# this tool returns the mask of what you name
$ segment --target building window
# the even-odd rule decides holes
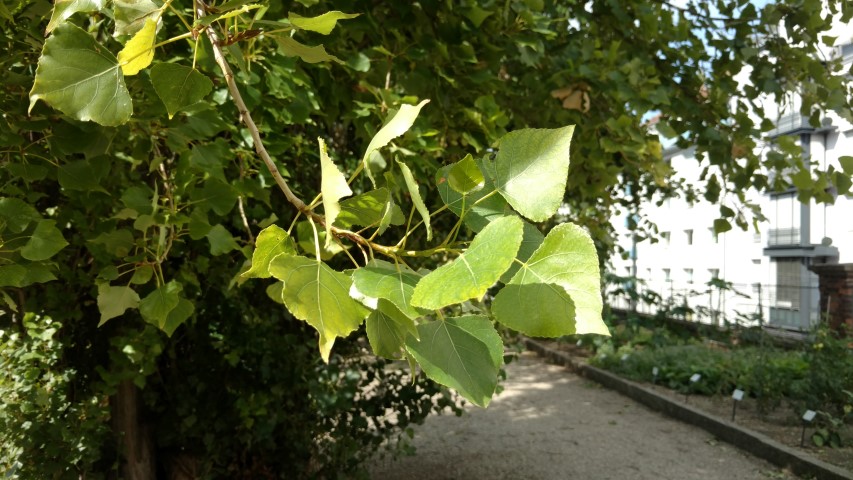
[[[708,270],[711,278],[712,280],[717,279],[719,279],[719,276],[720,270],[716,268],[714,269],[710,269]]]
[[[664,268],[663,271],[664,276],[664,280],[668,282],[671,281],[671,270],[668,268]]]
[[[760,258],[755,258],[757,259],[752,259],[752,263],[755,265],[761,265],[762,261]]]
[[[802,287],[801,280],[801,264],[799,258],[779,258],[775,260],[776,268],[776,306],[782,308],[789,308],[792,310],[799,310],[800,306],[800,291]]]
[[[770,212],[771,227],[768,232],[768,246],[785,245],[795,245],[800,243],[800,204],[793,192],[772,197],[771,202]]]
[[[718,244],[719,242],[719,236],[717,232],[716,232],[714,228],[709,228],[710,236],[713,242],[713,243]]]
[[[690,229],[684,231],[686,238],[686,244],[688,245],[692,245],[693,243],[693,231],[694,230]]]
[[[666,231],[660,233],[661,238],[665,246],[669,247],[670,245],[670,241],[671,237],[670,232]]]
[[[692,284],[693,282],[693,270],[692,268],[690,269],[684,269],[684,272],[687,283]]]

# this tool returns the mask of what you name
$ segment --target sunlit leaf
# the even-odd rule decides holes
[[[297,56],[307,63],[317,63],[331,61],[341,64],[344,64],[340,59],[327,53],[323,45],[313,46],[307,46],[287,36],[276,36],[279,48],[284,55],[289,56]]]
[[[336,25],[338,20],[356,18],[360,14],[349,14],[338,11],[331,11],[315,17],[303,17],[292,12],[288,14],[288,20],[296,27],[303,30],[307,30],[317,32],[326,35],[330,34]]]
[[[415,287],[422,277],[419,273],[413,271],[404,265],[391,263],[381,260],[372,260],[369,264],[354,271],[352,279],[358,291],[369,297],[385,299],[394,304],[403,314],[412,319],[419,318],[423,314],[411,306],[411,298]]]
[[[242,274],[243,277],[250,278],[269,278],[271,275],[269,271],[269,265],[272,259],[281,254],[295,254],[295,247],[292,240],[289,236],[286,231],[275,225],[271,225],[259,233],[256,241],[256,245],[252,257],[252,261],[251,268]]]
[[[390,201],[390,191],[385,187],[363,193],[351,198],[346,199],[340,202],[340,206],[341,210],[335,220],[335,225],[345,228],[355,225],[367,227],[377,224],[381,221]]]
[[[349,296],[352,280],[346,274],[333,270],[323,262],[304,257],[284,254],[275,257],[270,264],[269,270],[272,275],[284,283],[282,298],[289,311],[297,318],[305,321],[319,331],[322,342],[327,343],[338,337],[344,337],[359,327],[369,311]],[[324,361],[328,361],[328,351],[323,352]]]
[[[570,160],[569,152],[574,125],[557,129],[522,129],[508,133],[500,140],[498,152],[495,161],[495,185],[502,196],[522,215],[535,222],[547,220],[556,213],[564,197]]]
[[[128,35],[132,35],[140,30],[148,19],[158,20],[160,16],[160,6],[150,0],[113,0],[113,9],[115,21],[114,36]]]
[[[598,259],[594,245],[588,234],[579,226],[567,223],[559,225],[550,231],[540,246],[522,266],[508,284],[497,295],[492,304],[492,310],[498,322],[523,333],[534,336],[553,337],[576,333],[592,333],[610,335],[601,317],[602,301]]]
[[[430,100],[423,100],[416,106],[404,104],[376,134],[371,140],[362,158],[365,170],[375,188],[375,181],[369,168],[368,161],[372,153],[386,146],[394,139],[402,135],[411,128],[421,109]]]
[[[406,344],[407,351],[413,355],[427,376],[436,382],[455,389],[466,399],[479,406],[486,407],[489,403],[497,385],[499,370],[502,364],[503,346],[500,337],[488,318],[480,316],[468,316],[435,321],[418,326],[420,341],[411,336],[407,337]]]
[[[46,34],[50,33],[60,24],[64,22],[74,14],[80,12],[89,13],[94,12],[98,12],[104,9],[106,4],[106,0],[56,0],[49,23],[46,28]]]
[[[132,113],[132,103],[116,58],[85,31],[69,22],[57,27],[54,32],[45,42],[33,86],[30,92],[30,111],[39,99],[70,116],[84,121],[93,121],[106,126],[114,126],[126,123]]]
[[[117,58],[120,65],[125,76],[131,76],[148,67],[153,60],[154,54],[154,45],[156,38],[157,21],[149,18],[145,22],[142,28],[127,42],[125,46],[118,54]]]
[[[485,184],[485,179],[483,174],[480,170],[472,156],[469,154],[461,160],[451,165],[447,175],[447,179],[451,188],[463,195],[483,188]]]
[[[436,182],[440,196],[449,209],[458,216],[462,217],[465,224],[475,232],[479,232],[493,220],[509,215],[514,215],[506,200],[501,196],[497,194],[493,182],[486,176],[483,188],[463,195],[450,187],[449,178],[449,171],[453,167],[449,165],[440,169],[436,175]]]
[[[507,216],[494,221],[488,225],[476,236],[467,250],[457,258],[423,277],[414,290],[411,301],[412,306],[429,309],[435,309],[462,302],[469,299],[482,297],[488,288],[494,284],[509,267],[515,257],[521,243],[523,231],[522,220],[513,216]]]
[[[432,230],[430,220],[430,213],[423,200],[420,194],[418,186],[411,171],[408,166],[401,162],[397,161],[398,164],[402,172],[406,185],[413,203],[416,209],[422,218],[427,234],[427,241],[431,240],[432,236]]]
[[[347,183],[347,179],[340,171],[330,158],[328,154],[326,145],[322,138],[318,138],[320,152],[321,170],[321,191],[326,222],[326,228],[327,236],[325,244],[326,248],[328,248],[332,239],[332,235],[331,228],[341,209],[339,202],[341,198],[352,195],[352,191]]]

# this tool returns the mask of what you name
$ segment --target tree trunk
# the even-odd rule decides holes
[[[120,383],[116,395],[111,399],[112,419],[112,425],[118,444],[118,451],[122,457],[121,475],[124,480],[156,480],[156,465],[153,444],[149,428],[140,418],[139,390],[129,379]]]

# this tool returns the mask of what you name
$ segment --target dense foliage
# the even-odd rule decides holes
[[[0,2],[4,46],[0,72],[0,165],[0,318],[8,376],[0,377],[4,423],[14,434],[3,438],[3,466],[34,477],[120,470],[122,443],[105,441],[123,387],[131,383],[142,391],[141,424],[148,428],[165,469],[175,457],[207,477],[276,476],[292,471],[307,477],[350,468],[385,436],[396,435],[431,411],[452,404],[437,385],[384,369],[386,361],[365,355],[367,344],[378,357],[405,358],[476,404],[487,405],[497,385],[503,349],[492,320],[533,335],[556,336],[577,331],[607,333],[599,316],[601,305],[595,244],[605,253],[610,244],[608,218],[615,208],[632,208],[655,192],[695,194],[692,187],[670,183],[657,138],[641,125],[645,112],[664,111],[660,129],[697,146],[708,164],[706,198],[728,202],[721,216],[746,224],[738,202],[744,185],[772,188],[764,170],[802,169],[794,155],[758,158],[750,148],[761,129],[745,112],[759,108],[756,90],[740,93],[731,76],[752,63],[754,84],[779,97],[807,79],[815,110],[850,108],[842,78],[819,73],[838,69],[808,56],[826,26],[817,1],[784,2],[758,10],[745,1],[719,5],[715,15],[701,2],[683,8],[656,2],[418,2],[335,2],[334,8],[313,1],[254,3],[236,0],[208,6],[204,2],[101,0]],[[813,184],[818,197],[830,180],[846,191],[839,172],[823,172]],[[562,201],[569,203],[573,222],[550,228]],[[478,302],[498,279],[505,285],[491,304]],[[796,43],[780,42],[771,28],[781,21]],[[55,463],[39,463],[42,445],[56,446]],[[58,453],[73,444],[74,455]]]

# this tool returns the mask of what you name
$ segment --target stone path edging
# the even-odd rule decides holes
[[[576,361],[567,354],[552,349],[532,339],[525,338],[524,342],[527,347],[549,361],[567,367],[572,371],[631,398],[655,410],[677,419],[704,429],[724,441],[778,466],[790,468],[795,474],[803,476],[813,476],[820,479],[835,480],[853,480],[853,473],[834,465],[829,464],[797,450],[786,446],[759,433],[748,430],[736,424],[699,410],[691,406],[677,402],[635,382],[624,379],[604,370]]]

